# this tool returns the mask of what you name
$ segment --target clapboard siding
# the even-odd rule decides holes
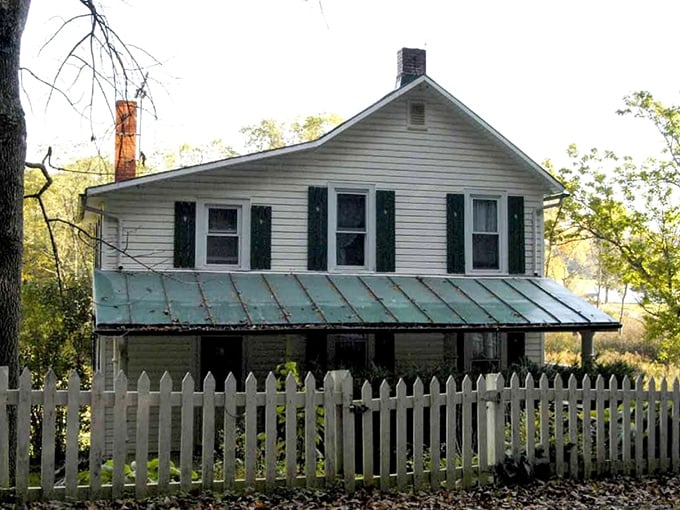
[[[172,268],[174,202],[186,200],[218,200],[230,198],[249,198],[253,204],[272,206],[272,270],[305,271],[307,266],[307,188],[335,182],[365,183],[396,191],[396,272],[404,274],[442,274],[446,272],[446,193],[459,193],[467,189],[479,189],[525,196],[525,226],[527,274],[534,273],[533,210],[542,206],[542,197],[548,191],[544,183],[513,154],[435,94],[415,91],[408,97],[403,97],[363,120],[314,151],[284,155],[274,158],[152,183],[101,196],[106,211],[122,220],[120,242],[126,253],[120,257],[111,249],[103,249],[103,268],[111,269],[121,265],[126,269],[136,270],[148,267],[163,271]],[[417,96],[428,103],[428,127],[426,131],[408,130],[405,125],[407,101]],[[105,218],[104,236],[107,242],[118,245],[118,226],[113,218]]]
[[[544,364],[544,333],[538,332],[527,332],[525,338],[525,356],[530,360],[539,364]]]
[[[443,362],[444,346],[444,334],[440,333],[405,333],[401,334],[395,334],[395,360],[397,372],[416,368],[421,369],[435,368],[441,366]]]

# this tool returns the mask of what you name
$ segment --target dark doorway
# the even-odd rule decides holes
[[[512,332],[507,334],[508,346],[507,352],[508,366],[517,365],[521,364],[525,356],[525,334],[521,332]]]
[[[230,372],[234,374],[239,388],[242,386],[243,364],[243,338],[235,336],[217,336],[213,337],[201,337],[201,385],[204,378],[210,371],[215,378],[217,391],[224,391],[224,380]]]

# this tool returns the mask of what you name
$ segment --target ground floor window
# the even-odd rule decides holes
[[[390,370],[394,370],[394,335],[390,333],[352,333],[316,333],[308,334],[306,340],[306,358],[308,369],[322,371],[338,369],[348,369],[357,372],[374,369],[380,367]]]

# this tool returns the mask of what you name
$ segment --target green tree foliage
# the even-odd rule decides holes
[[[284,122],[271,119],[264,119],[260,123],[244,127],[239,131],[247,137],[246,148],[252,152],[274,149],[307,141],[315,140],[339,124],[342,120],[338,115],[325,113],[297,118],[291,122]]]
[[[626,107],[618,113],[645,119],[654,125],[665,142],[665,150],[658,156],[637,164],[629,157],[621,158],[609,151],[602,152],[595,149],[582,154],[573,146],[568,149],[572,162],[571,167],[561,169],[559,174],[571,195],[556,220],[554,238],[563,244],[576,240],[588,239],[596,241],[603,270],[610,275],[617,275],[624,284],[640,293],[642,299],[641,303],[647,312],[647,330],[650,337],[660,340],[662,347],[662,361],[680,360],[680,108],[674,106],[668,107],[656,100],[647,92],[639,92],[624,99]],[[550,232],[552,224],[545,231]]]

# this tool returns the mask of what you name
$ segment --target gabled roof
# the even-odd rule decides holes
[[[123,181],[88,188],[85,193],[86,197],[137,186],[212,170],[221,169],[240,164],[259,161],[289,154],[300,153],[318,148],[380,109],[403,96],[423,84],[429,85],[455,108],[517,157],[539,178],[545,181],[552,193],[560,193],[564,191],[563,185],[541,166],[508,140],[469,108],[433,80],[428,75],[423,75],[408,84],[391,92],[367,108],[329,132],[315,140],[285,147],[182,168],[170,170]]]
[[[427,277],[392,275],[352,275],[300,273],[133,272],[95,270],[94,279],[95,328],[98,333],[149,332],[176,333],[180,332],[342,330],[437,330],[536,331],[617,330],[621,325],[603,312],[549,279],[528,277],[467,278],[463,277]]]

